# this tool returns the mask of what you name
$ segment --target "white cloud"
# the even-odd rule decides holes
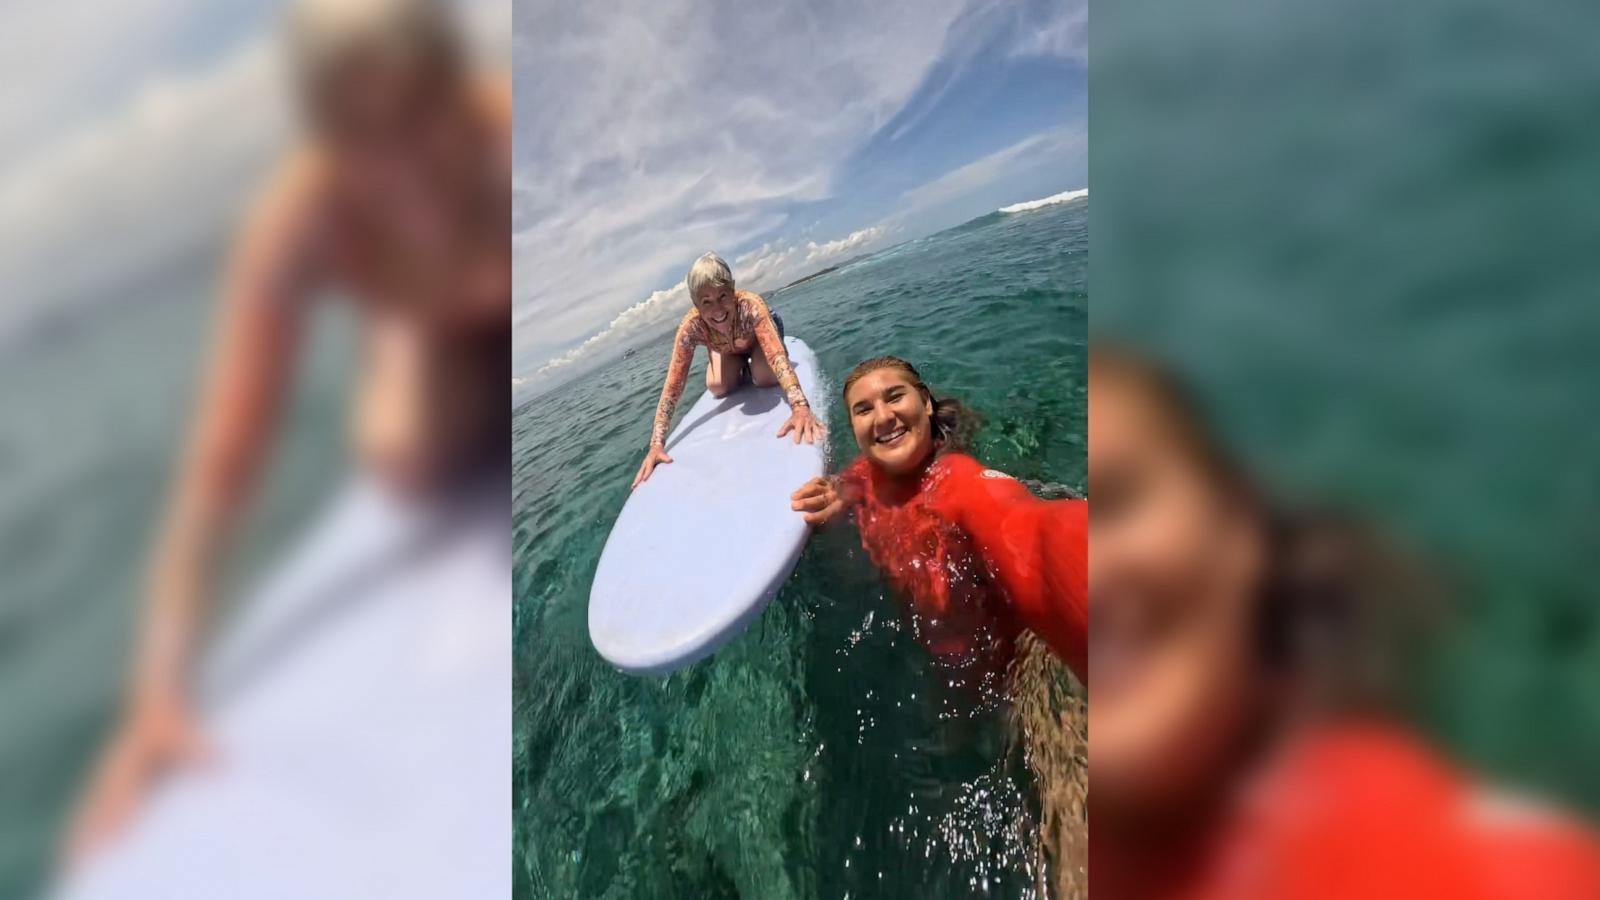
[[[516,176],[514,180],[515,370],[524,376],[554,360],[557,369],[666,314],[670,285],[694,257],[710,248],[727,253],[764,237],[784,245],[747,254],[747,273],[807,264],[790,217],[797,205],[832,198],[837,177],[853,155],[923,91],[937,65],[943,87],[921,97],[905,127],[937,105],[937,95],[980,53],[1081,57],[1086,0],[910,0],[865,4],[840,0],[800,4],[765,4],[731,0],[665,0],[626,6],[518,0],[513,43],[517,112]],[[1004,172],[996,160],[911,199],[924,209],[944,190],[954,196]],[[909,222],[903,214],[876,227],[905,230]]]
[[[575,347],[544,363],[530,376],[512,378],[513,389],[526,387],[531,391],[555,383],[605,359],[607,352],[614,353],[636,338],[665,330],[680,319],[690,306],[686,286],[680,282],[668,288],[653,292],[644,300],[624,310],[598,332]],[[730,262],[741,289],[768,292],[815,271],[880,247],[894,233],[886,227],[874,226],[851,233],[847,237],[821,243],[813,241],[781,245],[766,244]]]
[[[178,254],[224,229],[286,130],[287,111],[281,95],[275,57],[263,42],[253,42],[202,75],[148,83],[119,111],[47,147],[0,177],[0,270],[17,289],[17,304],[55,302],[59,296],[96,288],[118,274]],[[24,318],[31,310],[12,307],[11,315]]]
[[[782,227],[793,204],[828,197],[838,167],[905,104],[936,59],[961,5],[958,1],[859,4],[840,0],[810,4],[674,1],[637,5],[626,13],[593,4],[524,4],[517,7],[515,53],[518,124],[515,235],[518,368],[531,369],[594,333],[708,249],[725,251]]]
[[[1068,2],[1055,5],[1053,16],[1033,29],[1031,34],[1019,43],[1013,51],[1016,56],[1051,56],[1072,59],[1086,64],[1088,57],[1088,5],[1086,0],[1079,2]]]
[[[853,232],[846,237],[821,243],[810,241],[779,246],[767,244],[740,257],[735,263],[740,281],[758,291],[776,288],[825,266],[862,253],[881,245],[892,230],[886,226],[876,225]]]
[[[108,56],[73,54],[67,66],[50,54],[6,64],[24,69],[14,77],[37,88],[6,93],[32,95],[45,105],[70,106],[86,77],[74,68],[94,69],[108,58],[121,60],[124,84],[76,113],[77,124],[60,134],[29,134],[30,141],[6,144],[14,161],[0,170],[0,282],[8,286],[7,303],[0,307],[0,334],[45,304],[105,290],[130,273],[226,238],[238,211],[290,134],[291,113],[273,15],[258,16],[233,29],[243,34],[205,65],[185,70],[169,45],[205,4],[175,0],[143,0],[143,4],[25,4],[0,15],[0,47],[19,41],[6,25],[26,24],[48,43],[71,39],[75,48],[110,43]],[[506,59],[509,4],[500,0],[468,0],[466,24],[477,50],[490,58]],[[0,115],[7,122],[25,121],[29,110],[10,105]],[[60,30],[87,20],[92,27],[81,34],[63,35]]]
[[[54,2],[19,2],[0,5],[0,78],[9,88],[0,92],[0,170],[9,169],[42,146],[56,140],[109,106],[119,105],[138,81],[149,76],[153,61],[184,20],[205,8],[206,0],[135,0],[108,4],[93,0],[58,0]]]

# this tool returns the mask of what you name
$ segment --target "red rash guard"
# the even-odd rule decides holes
[[[1183,848],[1172,843],[1124,847],[1109,833],[1094,834],[1090,844],[1095,896],[1107,900],[1575,900],[1600,897],[1600,847],[1592,834],[1548,810],[1484,789],[1401,728],[1376,724],[1354,723],[1320,728],[1292,742],[1240,795],[1218,825]]]
[[[920,612],[957,629],[969,627],[968,618],[986,613],[1014,633],[1018,624],[1038,634],[1085,684],[1087,676],[1087,501],[1073,500],[1046,501],[1036,497],[1018,482],[960,453],[945,453],[929,464],[914,491],[882,474],[863,457],[840,474],[841,486],[857,504],[857,517],[865,550],[896,588],[907,593]],[[935,636],[935,641],[954,639],[950,635]]]

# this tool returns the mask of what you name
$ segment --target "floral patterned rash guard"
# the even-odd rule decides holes
[[[768,308],[760,295],[739,290],[729,333],[725,334],[712,328],[693,307],[685,316],[677,330],[670,364],[654,420],[651,442],[653,446],[665,446],[673,414],[684,389],[696,346],[704,345],[711,351],[734,354],[749,354],[756,345],[762,350],[791,408],[809,405],[794,373]]]

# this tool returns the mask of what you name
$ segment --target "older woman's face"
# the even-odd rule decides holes
[[[1088,457],[1090,490],[1090,764],[1097,809],[1135,815],[1181,803],[1218,775],[1259,697],[1253,629],[1255,599],[1265,560],[1262,530],[1254,514],[1237,498],[1224,491],[1189,452],[1140,381],[1109,366],[1090,367]]]
[[[695,298],[695,304],[701,317],[718,330],[726,331],[730,327],[736,304],[734,287],[727,285],[713,285],[703,287]]]
[[[337,165],[343,187],[359,196],[361,201],[381,210],[388,224],[421,240],[440,240],[450,223],[435,198],[442,186],[456,184],[469,161],[471,139],[459,114],[460,90],[417,60],[373,56],[351,59],[316,99],[320,138]]]

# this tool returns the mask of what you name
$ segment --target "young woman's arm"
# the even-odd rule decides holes
[[[68,853],[75,856],[91,848],[116,829],[134,809],[151,780],[174,765],[198,760],[204,748],[192,713],[190,676],[221,562],[263,462],[296,357],[309,270],[309,189],[305,167],[295,164],[270,187],[241,235],[227,279],[221,316],[192,434],[179,468],[168,512],[154,551],[125,717],[93,778],[73,826]]]
[[[646,456],[637,472],[630,489],[635,488],[647,479],[657,464],[673,462],[665,450],[665,443],[669,433],[673,414],[685,387],[694,352],[695,342],[691,328],[691,319],[687,316],[677,330],[667,373],[654,418],[650,446]]]
[[[950,453],[939,462],[948,472],[935,502],[938,509],[970,536],[994,577],[1001,585],[1021,622],[1045,640],[1081,681],[1087,684],[1087,501],[1075,500],[1046,501],[1036,497],[1016,480],[983,466],[969,457]]]
[[[744,294],[742,299],[754,306],[757,317],[755,336],[791,408],[791,416],[779,430],[778,438],[793,431],[796,443],[803,441],[811,443],[825,434],[825,428],[810,410],[809,403],[796,376],[769,309],[762,298],[754,294]]]

